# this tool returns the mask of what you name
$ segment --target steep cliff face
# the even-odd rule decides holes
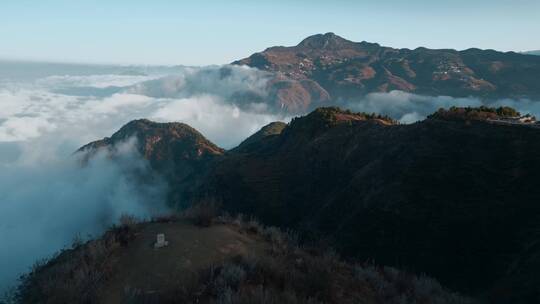
[[[281,78],[295,84],[278,100],[287,108],[290,104],[293,109],[307,109],[327,104],[329,100],[350,99],[357,99],[370,92],[386,92],[397,90],[434,96],[442,95],[461,97],[474,96],[484,98],[517,98],[526,97],[534,99],[540,97],[540,57],[509,52],[505,53],[489,50],[470,49],[462,51],[447,49],[436,50],[424,48],[411,49],[398,49],[381,46],[375,43],[349,41],[332,33],[314,35],[307,38],[294,47],[272,47],[246,58],[232,63],[250,66],[280,74]],[[298,83],[307,81],[316,89],[310,98]]]

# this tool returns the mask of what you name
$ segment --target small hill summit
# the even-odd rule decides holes
[[[165,123],[155,122],[145,119],[130,121],[111,136],[88,144],[78,149],[76,153],[80,156],[84,163],[97,152],[106,150],[113,159],[118,154],[118,147],[127,142],[134,144],[136,151],[148,161],[152,169],[150,173],[156,172],[163,176],[169,188],[167,195],[169,204],[177,206],[183,201],[190,201],[193,187],[204,174],[209,165],[216,159],[224,155],[225,151],[207,139],[199,132],[186,124],[175,122]]]
[[[521,113],[510,107],[502,107],[494,108],[483,106],[477,108],[471,107],[452,107],[448,109],[441,109],[429,116],[428,119],[457,120],[465,121],[472,120],[480,120],[498,123],[514,124],[521,125],[531,125],[538,126],[537,123],[536,117],[529,114],[521,115]]]
[[[355,43],[351,41],[345,39],[333,33],[330,32],[325,34],[319,34],[308,37],[299,43],[297,47],[302,48],[317,50],[318,49],[323,49],[332,50],[348,48],[355,48]]]
[[[131,121],[110,137],[90,143],[80,148],[77,152],[89,152],[104,147],[111,147],[117,144],[128,140],[132,138],[136,140],[137,150],[146,158],[153,162],[157,162],[165,160],[196,159],[223,154],[224,150],[209,141],[199,132],[186,124],[174,122],[168,123],[161,123],[155,122],[145,119]]]
[[[325,107],[321,108],[318,108],[303,118],[298,118],[298,120],[304,119],[318,123],[322,122],[329,123],[356,122],[354,121],[368,121],[377,122],[382,124],[389,125],[398,124],[398,122],[390,117],[386,115],[382,115],[373,113],[357,112],[353,112],[349,110],[344,110],[338,107]],[[296,119],[292,120],[296,122]]]
[[[418,276],[390,267],[384,267],[368,263],[353,263],[344,261],[334,253],[320,246],[299,246],[297,235],[292,232],[262,225],[255,220],[244,220],[242,216],[234,218],[224,215],[209,218],[209,225],[196,227],[196,218],[203,214],[187,212],[188,216],[173,216],[139,224],[132,220],[112,228],[101,238],[83,243],[75,243],[72,248],[63,251],[49,261],[36,264],[32,272],[24,277],[17,294],[18,303],[102,303],[106,304],[127,303],[141,304],[154,303],[198,303],[211,304],[272,303],[279,304],[314,303],[344,304],[413,303],[473,304],[472,300],[444,288],[435,280],[424,275]],[[150,245],[157,235],[167,235],[169,245],[157,249]]]

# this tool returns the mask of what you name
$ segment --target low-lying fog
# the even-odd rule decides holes
[[[69,245],[76,236],[98,235],[125,213],[146,217],[164,210],[163,202],[164,184],[157,176],[149,185],[135,185],[134,173],[146,172],[149,166],[132,148],[132,143],[125,143],[120,161],[113,163],[100,153],[85,168],[81,167],[72,153],[83,144],[110,135],[131,119],[144,118],[159,121],[181,121],[194,127],[212,141],[225,148],[231,148],[270,121],[290,121],[290,115],[278,112],[263,102],[269,77],[267,73],[245,67],[129,67],[0,62],[0,292],[16,283],[16,278],[39,259],[44,258]],[[482,105],[481,101],[474,98],[426,97],[400,92],[370,94],[361,101],[342,105],[356,111],[376,112],[389,115],[405,123],[417,121],[441,107]],[[524,100],[520,101],[502,100],[493,105],[510,105],[525,113],[540,115],[540,103]],[[262,98],[256,103],[232,97],[239,93],[253,93]]]

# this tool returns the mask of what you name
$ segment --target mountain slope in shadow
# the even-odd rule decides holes
[[[540,249],[537,245],[540,240],[540,206],[537,201],[540,191],[537,182],[540,178],[540,130],[536,123],[516,123],[515,111],[505,108],[454,108],[437,112],[424,121],[409,125],[401,125],[387,117],[344,111],[337,108],[320,108],[306,116],[297,118],[287,125],[275,124],[267,126],[236,148],[206,159],[190,179],[184,179],[180,193],[172,204],[183,206],[194,204],[206,197],[213,197],[227,212],[250,214],[267,224],[296,229],[306,242],[328,237],[334,246],[346,256],[361,260],[373,260],[379,264],[395,266],[433,275],[451,288],[484,297],[495,303],[526,303],[538,299]],[[176,179],[172,178],[169,185],[174,189]],[[184,175],[180,168],[172,174]]]

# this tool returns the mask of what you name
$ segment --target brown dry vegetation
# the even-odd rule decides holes
[[[233,64],[246,65],[282,75],[281,82],[308,81],[318,88],[311,95],[299,86],[292,87],[277,103],[285,109],[294,112],[301,105],[298,101],[300,95],[305,105],[304,110],[330,104],[338,100],[357,100],[370,93],[397,90],[431,96],[475,97],[492,99],[528,97],[535,100],[540,94],[540,84],[537,80],[540,74],[540,57],[523,55],[511,52],[505,53],[489,50],[470,49],[462,51],[443,49],[438,50],[423,48],[411,49],[398,49],[382,46],[375,43],[350,41],[331,33],[309,36],[299,44],[291,47],[272,47],[248,57],[234,62]],[[325,94],[325,99],[309,98],[317,95]]]
[[[253,219],[245,220],[240,216],[235,218],[224,215],[212,218],[201,227],[190,225],[184,220],[185,216],[155,219],[152,223],[133,224],[131,218],[124,218],[121,225],[110,230],[100,239],[81,244],[62,252],[48,262],[36,266],[32,272],[24,277],[17,296],[20,303],[240,303],[469,303],[470,301],[444,289],[435,280],[422,276],[418,277],[392,268],[365,264],[348,263],[340,259],[334,251],[299,245],[297,233],[263,226]],[[154,237],[156,231],[167,231],[172,246],[158,251],[149,248],[146,237]],[[205,202],[188,213],[191,217],[199,211],[206,216],[216,208],[212,204]],[[243,238],[241,249],[229,247],[227,238]],[[189,263],[179,268],[174,267],[187,256],[180,252],[191,250]],[[220,243],[212,249],[213,243]],[[194,243],[193,249],[187,243]]]
[[[115,255],[130,242],[134,239],[138,227],[133,219],[128,217],[122,217],[120,226],[114,226],[99,239],[90,241],[83,244],[76,240],[72,249],[62,251],[57,255],[49,260],[36,263],[31,272],[21,278],[21,284],[16,297],[18,302],[25,303],[93,303],[98,289],[112,276]]]
[[[282,231],[274,227],[264,227],[255,220],[244,221],[241,217],[236,219],[220,216],[219,221],[233,224],[246,233],[261,236],[271,244],[266,255],[258,256],[238,256],[219,265],[213,265],[198,274],[199,286],[197,293],[184,298],[194,303],[409,303],[471,303],[471,301],[444,289],[436,280],[423,276],[419,277],[390,267],[380,267],[370,264],[358,264],[348,263],[340,259],[332,249],[322,250],[318,247],[303,247],[298,245],[298,235],[290,231]]]
[[[195,225],[205,227],[209,227],[217,216],[219,212],[220,205],[221,204],[214,199],[210,198],[205,199],[200,201],[184,211],[183,213],[183,217],[192,221]]]

